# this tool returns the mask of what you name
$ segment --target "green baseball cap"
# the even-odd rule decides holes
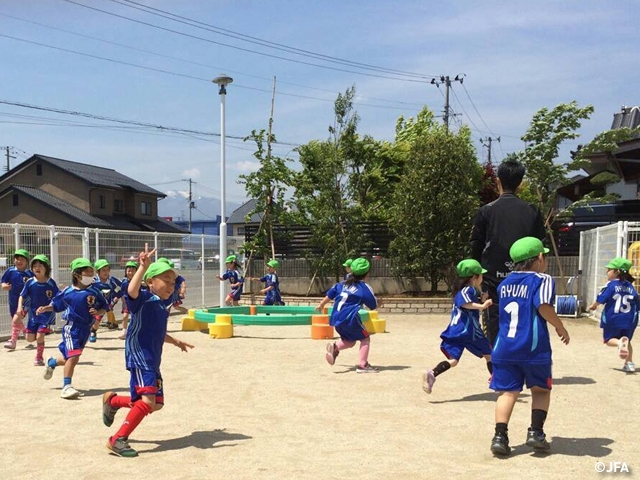
[[[357,258],[352,262],[350,267],[354,276],[360,276],[366,274],[370,269],[370,263],[367,259],[363,258]]]
[[[270,267],[277,269],[279,266],[279,262],[276,260],[272,260],[266,263]]]
[[[71,262],[70,267],[72,271],[74,271],[78,269],[82,269],[88,267],[89,267],[93,268],[93,264],[88,259],[84,258],[76,258]]]
[[[167,264],[172,268],[174,268],[175,267],[174,262],[164,257],[162,257],[157,260],[158,262],[162,262]]]
[[[225,262],[226,263],[231,263],[236,262],[237,258],[236,255],[230,255],[226,257]]]
[[[14,253],[14,257],[17,256],[21,256],[29,260],[30,256],[30,252],[25,249],[17,249]]]
[[[464,259],[458,263],[456,268],[458,276],[462,278],[473,277],[471,276],[487,273],[487,270],[483,268],[477,260],[473,259]]]
[[[516,263],[535,257],[542,253],[546,254],[549,253],[549,249],[545,247],[540,239],[533,237],[523,237],[515,242],[511,247],[509,253],[512,260]]]
[[[609,262],[605,267],[609,269],[614,269],[626,272],[630,270],[633,265],[631,261],[621,257],[616,257]]]
[[[32,260],[31,259],[31,264],[32,266],[35,261],[38,261],[45,264],[50,266],[50,262],[49,258],[45,255],[41,254],[38,255],[34,256]]]
[[[99,259],[95,262],[94,267],[94,268],[96,271],[101,269],[107,266],[110,266],[109,262],[107,260],[103,259]]]
[[[351,259],[347,259],[343,264],[342,266],[345,267],[351,267],[351,266],[353,262],[353,260]]]
[[[133,261],[127,261],[125,265],[125,268],[130,267],[136,268],[137,269],[139,265],[138,264],[137,262]]]
[[[162,274],[168,271],[173,271],[177,275],[177,271],[171,267],[167,262],[156,261],[151,264],[148,268],[144,275],[143,279],[145,282],[148,278],[152,278]]]

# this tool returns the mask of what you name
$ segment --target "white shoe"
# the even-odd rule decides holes
[[[75,399],[79,397],[80,396],[80,392],[75,389],[72,385],[65,385],[62,390],[61,394],[61,398],[66,399]]]
[[[622,370],[625,372],[630,373],[635,373],[636,370],[635,365],[633,362],[626,362],[624,365]]]
[[[53,359],[53,357],[51,357],[45,362],[45,366],[44,379],[46,380],[50,380],[52,377],[54,370],[55,369],[49,366],[49,361]]]
[[[423,374],[423,391],[428,394],[431,394],[436,378],[435,377],[433,370],[430,370]]]

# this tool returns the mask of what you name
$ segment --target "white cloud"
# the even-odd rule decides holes
[[[183,171],[183,176],[188,178],[195,179],[200,178],[201,173],[199,168],[195,167]]]

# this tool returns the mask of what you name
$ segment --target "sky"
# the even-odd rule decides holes
[[[258,169],[253,143],[241,141],[254,130],[267,129],[274,78],[276,83],[273,131],[278,141],[273,153],[290,159],[296,168],[295,146],[326,137],[333,120],[333,100],[354,84],[360,134],[392,142],[398,117],[414,117],[424,105],[441,116],[444,108],[444,86],[429,83],[446,75],[465,79],[451,84],[451,128],[470,126],[480,162],[487,159],[487,138],[492,138],[493,163],[525,146],[520,139],[537,109],[575,100],[582,106],[592,104],[596,111],[580,130],[581,138],[564,144],[560,161],[567,161],[570,150],[610,127],[613,116],[624,105],[639,105],[640,45],[636,38],[640,2],[466,0],[456,1],[409,0],[381,1],[326,0],[319,2],[284,0],[183,0],[0,0],[0,88],[0,137],[0,147],[13,146],[12,167],[35,153],[116,169],[173,197],[186,196],[189,177],[194,181],[194,198],[221,196],[220,97],[212,79],[223,73],[234,78],[226,94],[226,200],[231,207],[248,199],[238,176]],[[52,109],[192,131],[179,132],[59,113]],[[193,218],[210,218],[221,212],[198,211]]]

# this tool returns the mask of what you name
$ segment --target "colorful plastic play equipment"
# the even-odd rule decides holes
[[[187,316],[182,318],[182,331],[198,331],[207,329],[211,338],[221,339],[233,337],[233,325],[254,325],[273,326],[296,325],[311,325],[311,339],[331,339],[335,336],[333,327],[329,325],[330,309],[326,309],[322,314],[318,314],[312,306],[276,306],[250,305],[252,306],[220,307],[201,309],[190,309]],[[378,318],[378,311],[363,310],[359,313],[369,334],[385,332],[386,320]]]

